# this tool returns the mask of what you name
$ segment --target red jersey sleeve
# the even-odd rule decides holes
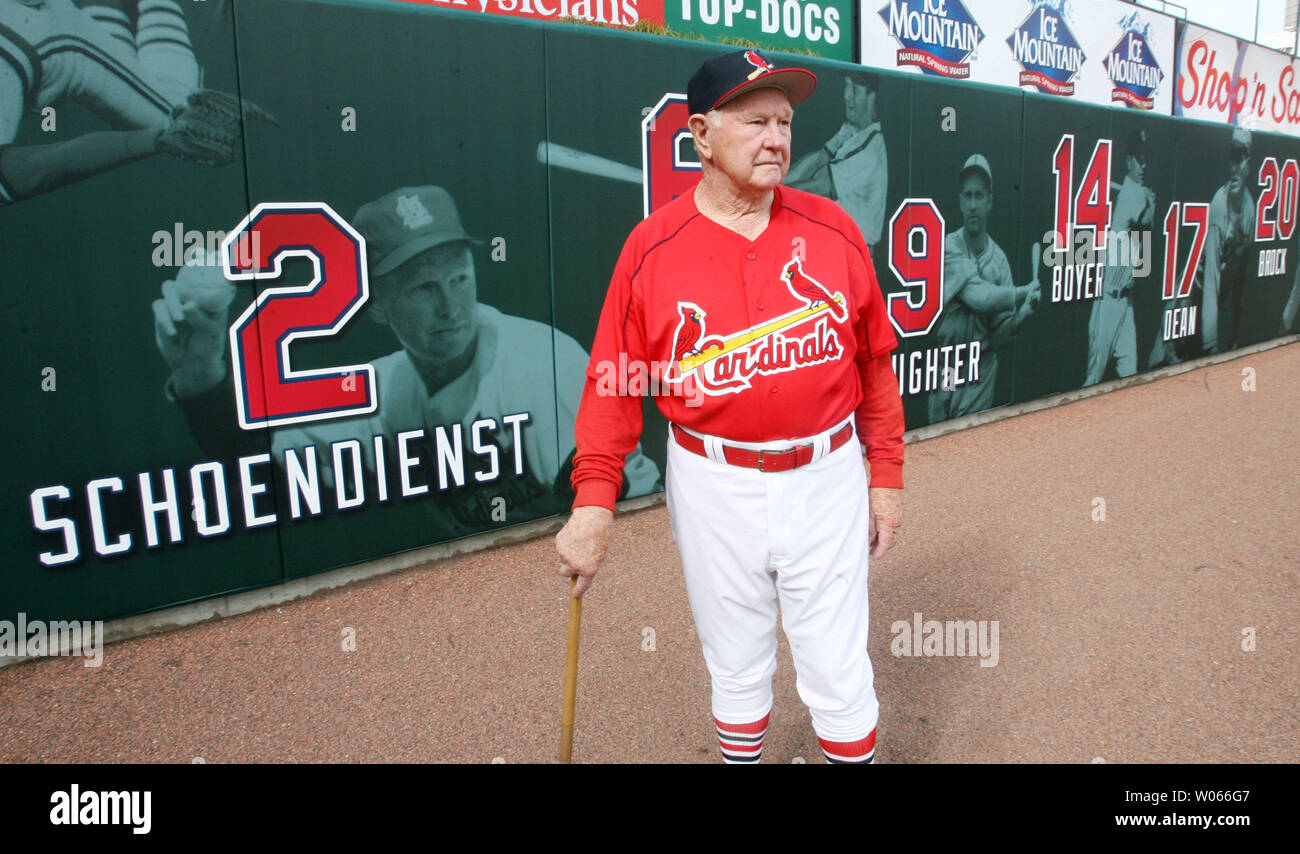
[[[862,398],[855,412],[857,433],[871,467],[870,487],[903,488],[902,469],[904,458],[903,434],[905,429],[902,401],[890,356],[898,344],[887,314],[884,298],[876,278],[868,250],[863,245],[860,277],[862,286],[859,295],[860,312],[854,329],[858,338],[856,360],[862,388]]]
[[[897,347],[897,340],[888,316],[883,295],[876,277],[868,249],[863,244],[859,246],[860,257],[851,259],[850,267],[859,310],[855,330],[858,340],[857,358],[859,362],[889,354]],[[853,233],[860,238],[860,232]]]
[[[902,470],[904,455],[903,435],[905,426],[901,397],[898,392],[897,381],[889,355],[885,354],[859,364],[863,390],[863,399],[855,414],[858,435],[871,467],[870,487],[903,488]]]
[[[575,423],[575,455],[571,480],[576,496],[572,507],[596,505],[612,510],[621,490],[624,462],[639,440],[643,423],[640,397],[628,393],[629,366],[646,365],[643,310],[631,283],[641,257],[639,236],[635,230],[625,244],[615,268],[601,313],[586,372],[587,378]]]

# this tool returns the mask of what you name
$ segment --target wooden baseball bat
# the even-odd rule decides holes
[[[562,741],[560,751],[560,763],[571,764],[574,723],[582,598],[570,597],[567,651],[562,712]],[[571,577],[571,589],[577,583],[578,575]]]
[[[642,181],[642,172],[640,168],[630,166],[590,153],[547,141],[540,141],[537,146],[536,157],[541,164],[572,170],[599,177],[640,185]]]

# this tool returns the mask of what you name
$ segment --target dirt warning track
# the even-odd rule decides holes
[[[907,454],[905,527],[892,553],[872,566],[872,655],[881,703],[879,762],[1300,762],[1300,405],[1300,343],[1205,368],[911,445]],[[0,762],[551,762],[558,752],[568,584],[556,575],[552,539],[548,537],[411,569],[249,614],[108,645],[98,669],[75,658],[37,660],[0,670]],[[692,624],[664,507],[620,515],[609,560],[584,603],[574,762],[718,762],[709,712],[709,682]],[[765,763],[824,762],[794,684],[794,670],[783,641]],[[1244,390],[1245,368],[1253,369],[1255,391]]]

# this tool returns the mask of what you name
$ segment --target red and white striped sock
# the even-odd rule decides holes
[[[873,764],[876,738],[876,731],[874,728],[869,735],[862,739],[848,742],[840,742],[827,740],[819,737],[819,742],[829,763],[834,764]]]
[[[770,717],[770,713],[756,722],[744,724],[725,723],[714,718],[724,763],[729,764],[757,764],[760,760],[763,741]]]

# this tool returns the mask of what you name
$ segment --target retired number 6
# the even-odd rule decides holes
[[[281,261],[296,256],[311,260],[313,276],[305,285],[266,288],[229,329],[236,397],[240,427],[247,430],[371,413],[378,407],[373,368],[369,364],[311,370],[293,370],[290,355],[291,344],[300,338],[327,337],[338,333],[370,297],[363,238],[326,203],[260,203],[222,243],[223,272],[231,281],[281,278]]]
[[[702,167],[700,163],[690,158],[695,156],[689,125],[690,112],[684,95],[667,92],[642,120],[643,182],[643,216],[648,217],[651,213],[679,196],[693,189],[700,179]]]

